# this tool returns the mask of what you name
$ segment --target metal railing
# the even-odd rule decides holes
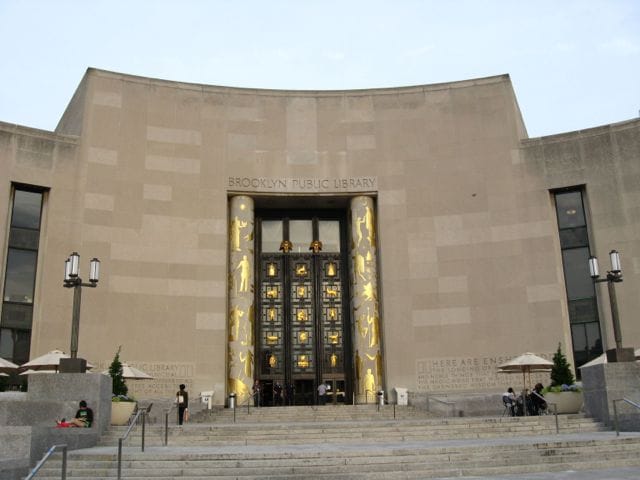
[[[169,408],[165,410],[164,441],[164,446],[168,446],[168,433],[169,417],[170,413],[176,408],[177,408],[175,404]]]
[[[66,480],[67,476],[67,454],[68,446],[65,444],[61,444],[59,445],[54,445],[47,451],[43,457],[25,479],[25,480],[29,480],[33,479],[36,474],[45,463],[49,459],[56,449],[60,448],[62,451],[62,459],[61,480]]]
[[[539,394],[535,391],[531,391],[531,395],[534,395],[540,399],[548,405],[552,405],[554,407],[554,411],[556,428],[556,433],[559,434],[559,422],[557,410],[557,404],[553,402],[548,402],[543,396]]]
[[[142,417],[141,447],[141,451],[144,452],[145,444],[145,429],[147,409],[143,408],[138,410],[134,417],[131,420],[128,429],[122,437],[118,439],[117,469],[117,479],[120,480],[122,477],[122,451],[123,443],[128,437],[133,428],[137,423],[140,416]]]
[[[615,399],[612,401],[614,413],[614,424],[616,432],[616,436],[619,436],[620,432],[619,427],[619,423],[617,405],[618,402],[624,402],[640,410],[640,405],[626,398],[622,398],[620,399]]]

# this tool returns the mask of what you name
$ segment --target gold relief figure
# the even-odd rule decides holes
[[[367,392],[375,392],[375,380],[374,376],[371,372],[371,368],[368,368],[363,380],[365,394]]]
[[[271,263],[269,263],[267,269],[267,275],[270,277],[275,277],[276,275],[276,268],[275,264]]]
[[[374,290],[374,288],[371,282],[370,282],[363,286],[363,292],[364,300],[367,301],[372,301],[376,299],[376,294]]]
[[[367,280],[367,279],[364,274],[366,273],[365,260],[365,259],[362,255],[358,254],[356,254],[354,258],[355,267],[354,265],[355,272],[354,273],[365,281]]]
[[[326,288],[325,290],[328,297],[333,297],[333,298],[337,297],[338,293],[338,291],[337,287],[333,288],[330,286],[326,286]]]
[[[367,313],[366,318],[367,323],[369,326],[369,348],[373,347],[379,344],[379,319],[377,314],[371,315],[369,313],[369,308],[367,308]]]
[[[297,287],[297,293],[298,297],[304,297],[306,293],[306,289],[304,286],[301,286]]]
[[[238,306],[234,306],[230,311],[229,320],[229,342],[237,341],[239,337],[239,332],[240,320],[244,313]]]
[[[253,334],[254,330],[254,319],[255,321],[254,307],[252,304],[249,308],[247,318],[248,322],[244,323],[243,329],[245,337],[245,340],[241,342],[242,345],[249,346],[253,346],[254,342]]]
[[[330,308],[328,311],[328,315],[329,319],[333,321],[337,319],[337,309],[335,308]]]
[[[298,310],[296,316],[297,320],[301,322],[303,322],[307,320],[307,314],[306,310]]]
[[[269,356],[269,360],[268,360],[270,368],[275,368],[277,365],[277,360],[276,356],[272,354],[272,355]]]
[[[331,262],[330,261],[327,265],[327,276],[332,277],[336,275],[336,267],[335,263]]]
[[[365,210],[365,225],[368,233],[367,237],[369,241],[370,246],[373,247],[375,238],[375,228],[373,218],[373,213],[370,207],[366,205]]]
[[[334,352],[330,357],[330,365],[333,369],[334,368],[337,366],[337,362],[338,358],[336,354]]]
[[[362,241],[363,235],[362,237],[361,227],[364,223],[365,222],[364,217],[356,217],[356,223],[355,221],[356,229],[356,233],[357,237],[356,242],[356,247],[360,245]]]
[[[363,339],[366,338],[369,330],[367,326],[365,326],[366,320],[366,319],[365,315],[361,315],[356,318],[357,329],[360,335]]]
[[[322,249],[322,242],[318,240],[313,240],[310,245],[309,250],[311,250],[315,253],[319,253]]]
[[[230,237],[231,249],[237,252],[241,251],[240,246],[241,232],[242,228],[246,228],[248,224],[247,221],[240,221],[237,216],[231,221],[230,230]]]
[[[308,340],[308,337],[309,335],[307,331],[300,331],[298,336],[299,342],[299,343],[304,344],[306,344]]]
[[[279,337],[276,335],[267,335],[266,337],[267,343],[271,345],[279,343],[278,342]]]
[[[308,272],[305,264],[297,264],[295,270],[297,276],[306,276]]]
[[[275,288],[267,289],[266,292],[266,297],[270,299],[274,299],[278,297],[278,291],[277,287],[273,287]]]
[[[240,292],[248,292],[249,288],[250,268],[250,263],[247,257],[247,255],[243,255],[242,260],[238,264],[235,270],[240,270],[240,284],[238,290]]]
[[[375,355],[366,354],[366,357],[370,360],[374,362],[375,368],[375,375],[379,384],[382,384],[382,357],[380,353],[380,351],[377,351]]]
[[[269,308],[268,313],[268,317],[270,321],[274,321],[275,320],[276,312],[275,308]]]
[[[336,332],[332,332],[328,334],[328,337],[329,343],[334,344],[338,344],[339,340],[339,334]]]
[[[298,366],[301,368],[308,368],[309,366],[309,361],[307,355],[300,355],[298,358]]]
[[[239,358],[242,363],[243,361],[244,367],[244,373],[246,377],[250,378],[252,377],[253,361],[253,354],[249,349],[246,353],[245,357],[243,359],[243,354],[241,351],[238,355]]]
[[[293,243],[288,240],[283,240],[280,245],[279,250],[283,251],[284,253],[288,253],[293,247]]]
[[[233,392],[240,398],[244,398],[249,392],[249,388],[241,379],[237,378],[228,378],[228,389],[230,393]]]

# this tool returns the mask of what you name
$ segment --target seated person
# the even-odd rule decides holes
[[[93,413],[92,409],[88,407],[86,401],[83,400],[79,402],[79,408],[76,413],[75,418],[70,421],[70,426],[79,427],[91,427],[93,420]]]
[[[509,386],[507,392],[503,393],[502,398],[504,404],[509,410],[511,416],[516,416],[516,397],[513,388]]]
[[[544,400],[542,391],[544,387],[541,383],[537,383],[533,389],[531,396],[530,394],[531,402],[531,415],[539,415],[544,414],[547,408],[546,400]]]

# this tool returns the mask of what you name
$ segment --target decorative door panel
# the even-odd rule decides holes
[[[274,255],[263,259],[260,264],[261,268],[260,295],[260,329],[259,334],[260,342],[261,374],[266,375],[284,375],[285,326],[284,303],[283,260],[281,256]]]
[[[311,375],[315,372],[316,364],[315,346],[316,336],[316,325],[314,285],[315,274],[313,256],[306,254],[294,254],[289,256],[290,270],[290,307],[291,331],[292,374],[307,374]]]

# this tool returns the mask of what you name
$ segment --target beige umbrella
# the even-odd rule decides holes
[[[19,367],[19,366],[11,362],[0,357],[0,375],[3,376],[9,376],[6,374],[16,371]]]
[[[29,369],[27,370],[22,372],[18,375],[25,376],[23,375],[28,375],[39,374],[37,375],[46,374],[54,374],[59,373],[55,370],[49,370],[45,369],[39,370]]]
[[[530,382],[530,376],[531,372],[539,372],[550,371],[554,363],[532,353],[527,352],[502,364],[498,367],[501,372],[510,373],[517,373],[522,372],[523,378],[524,389],[526,389],[526,379],[525,375],[529,373],[529,384]]]
[[[595,365],[604,363],[608,363],[606,353],[604,353],[599,356],[580,366],[579,368],[589,367]],[[640,361],[640,348],[634,350],[635,361]]]
[[[134,367],[132,367],[125,363],[122,363],[123,378],[128,379],[153,379],[154,377]],[[109,375],[109,370],[106,370],[101,373]]]
[[[53,350],[22,365],[21,368],[27,368],[31,370],[38,371],[44,370],[49,371],[58,372],[61,358],[70,358],[69,355],[60,350]],[[88,363],[87,364],[87,368],[91,368],[94,366]]]

